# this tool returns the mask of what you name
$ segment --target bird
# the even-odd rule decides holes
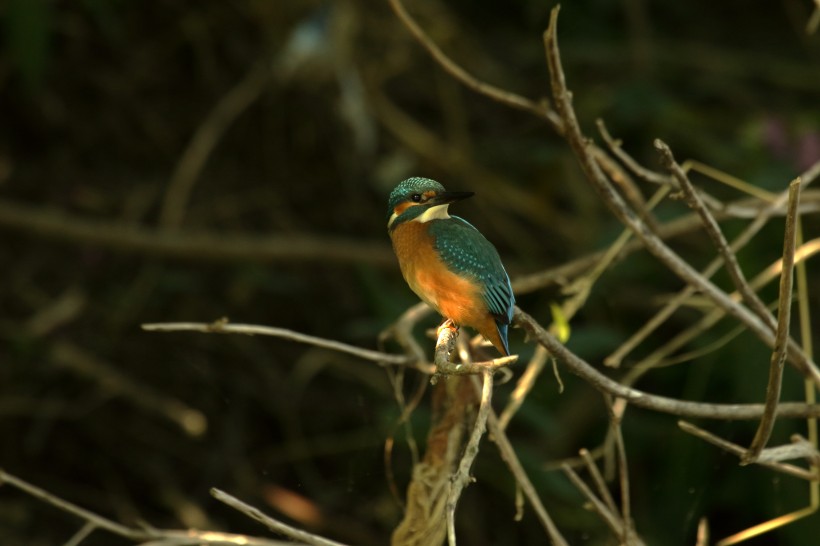
[[[387,215],[387,229],[404,278],[412,290],[424,301],[446,319],[440,328],[466,326],[476,330],[504,356],[509,356],[508,329],[512,321],[515,299],[508,275],[495,247],[469,222],[448,212],[449,205],[473,196],[473,192],[447,191],[443,185],[429,178],[414,177],[401,181],[389,195]]]

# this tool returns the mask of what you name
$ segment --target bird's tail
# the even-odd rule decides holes
[[[508,342],[508,331],[509,325],[498,321],[496,321],[498,336],[501,347],[499,347],[499,343],[494,343],[497,349],[505,356],[509,356],[510,354]]]

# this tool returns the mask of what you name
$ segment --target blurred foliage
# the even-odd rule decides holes
[[[457,209],[497,244],[512,276],[544,269],[604,247],[622,231],[588,186],[563,141],[537,120],[470,93],[437,67],[382,2],[261,0],[178,2],[8,0],[0,8],[0,200],[135,226],[156,227],[171,176],[191,137],[212,109],[259,62],[270,63],[274,75],[258,98],[224,130],[197,180],[180,230],[222,233],[335,235],[388,245],[384,224],[386,194],[406,175],[429,175],[453,189],[475,190],[478,196]],[[55,241],[24,230],[1,230],[0,466],[74,502],[128,524],[144,520],[157,527],[194,526],[260,534],[262,528],[209,499],[208,489],[214,485],[310,530],[355,544],[384,544],[402,511],[389,492],[382,455],[385,437],[397,435],[391,463],[400,490],[407,481],[411,463],[405,439],[395,428],[399,410],[384,370],[351,358],[274,339],[140,332],[141,322],[217,319],[274,325],[375,348],[378,333],[415,301],[395,267],[327,263],[322,260],[221,262],[150,257],[116,248]],[[673,3],[585,0],[563,6],[559,34],[569,84],[588,135],[600,116],[628,151],[650,168],[658,167],[651,140],[660,136],[679,157],[697,159],[774,192],[820,157],[820,37],[803,33],[812,3],[802,0],[750,5],[742,1]],[[737,460],[678,431],[673,417],[629,409],[624,426],[637,528],[650,544],[693,544],[698,518],[707,515],[716,538],[807,504],[806,485],[759,468],[739,468]],[[541,39],[551,5],[534,1],[434,0],[407,4],[437,44],[479,78],[530,97],[546,96],[550,88]],[[546,463],[598,445],[607,429],[606,411],[598,394],[571,376],[562,395],[548,371],[510,426],[511,437],[546,505],[572,544],[610,544],[607,531],[561,473],[543,471]],[[681,283],[649,257],[637,253],[605,274],[572,326],[571,349],[596,365],[644,321]],[[657,370],[637,385],[646,391],[693,400],[754,403],[763,397],[770,351],[744,333],[696,362]],[[516,524],[513,480],[490,443],[484,444],[458,516],[463,544],[541,544],[544,536],[530,510]],[[0,543],[33,545],[63,544],[80,526],[77,520],[5,487],[0,489]],[[783,233],[776,220],[738,258],[753,274],[778,257]],[[160,398],[201,413],[208,423],[202,435],[191,434],[150,401]],[[800,545],[820,534],[816,515],[754,543]],[[560,290],[553,288],[520,297],[521,306],[546,323]],[[675,248],[699,267],[715,253],[702,233],[675,242]],[[749,443],[755,423],[701,423],[731,441]],[[695,312],[679,312],[648,345],[659,344],[696,318]],[[318,513],[289,512],[282,491],[302,496]],[[423,442],[429,412],[423,402],[412,420],[416,441]],[[736,192],[695,174],[695,181],[722,199],[738,197]],[[783,399],[800,400],[803,385],[788,370]],[[784,443],[802,424],[781,422],[772,443]],[[688,349],[706,346],[734,327],[723,323]],[[511,344],[526,357],[533,349],[513,330]],[[673,202],[657,211],[662,220],[685,212]],[[83,544],[126,543],[97,532]],[[495,391],[500,404],[513,388],[506,384]],[[804,222],[808,238],[817,232],[816,219]],[[65,358],[66,345],[81,357]],[[762,293],[771,302],[777,288]]]

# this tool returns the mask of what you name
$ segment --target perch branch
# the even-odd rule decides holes
[[[441,326],[439,330],[435,351],[434,363],[436,367],[436,375],[469,375],[482,374],[487,371],[492,372],[518,361],[518,355],[506,356],[487,361],[479,362],[463,359],[458,363],[451,362],[450,356],[455,347],[458,336],[458,331],[455,327]]]

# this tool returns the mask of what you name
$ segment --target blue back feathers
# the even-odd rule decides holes
[[[429,223],[429,229],[434,238],[436,248],[445,264],[453,271],[461,275],[473,277],[483,286],[483,296],[486,304],[499,325],[502,339],[506,340],[506,325],[511,324],[515,300],[509,279],[496,249],[476,228],[461,218],[453,216],[446,220],[434,220]]]

